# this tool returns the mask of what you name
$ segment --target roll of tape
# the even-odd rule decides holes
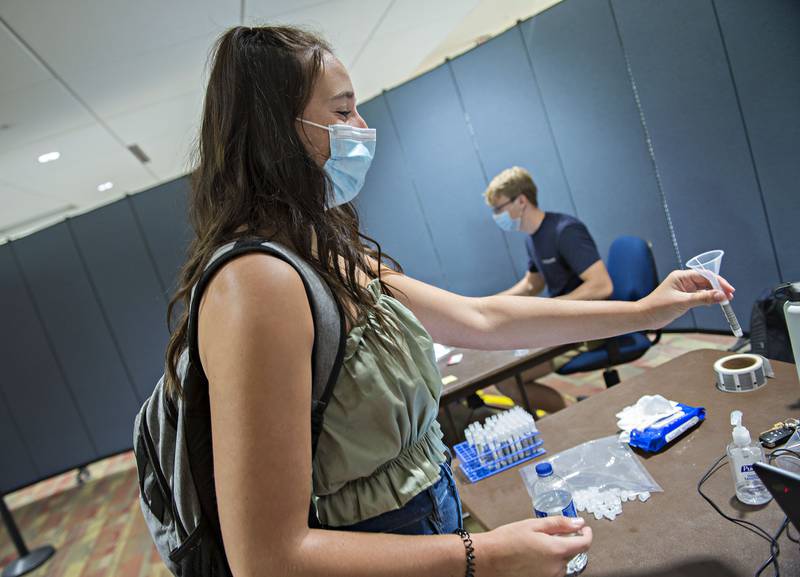
[[[716,374],[716,380],[717,388],[726,392],[747,392],[755,390],[766,384],[767,378],[773,376],[772,368],[767,359],[759,355],[749,354],[735,354],[721,358],[714,363],[714,370]]]

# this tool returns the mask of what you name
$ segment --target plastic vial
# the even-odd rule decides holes
[[[722,302],[721,301],[720,305],[722,309],[728,323],[734,336],[741,338],[744,334],[740,326],[737,318],[729,301],[726,300]]]
[[[538,478],[533,488],[534,496],[534,513],[537,518],[555,516],[578,517],[574,504],[570,488],[567,482],[559,476],[554,474],[551,463],[538,463],[535,468]],[[573,575],[583,571],[589,559],[587,553],[580,553],[569,561],[567,568],[567,575]]]
[[[753,463],[764,461],[763,449],[758,441],[753,442],[749,432],[742,424],[742,413],[734,410],[731,414],[731,425],[734,426],[732,437],[733,442],[726,447],[734,479],[736,497],[743,503],[750,505],[760,505],[768,502],[772,497],[753,469]]]

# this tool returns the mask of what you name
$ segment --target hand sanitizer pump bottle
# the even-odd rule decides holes
[[[736,497],[743,503],[750,505],[760,505],[768,502],[772,497],[753,469],[753,463],[765,461],[762,446],[756,441],[752,441],[749,431],[742,424],[742,411],[732,411],[731,416],[731,424],[734,428],[732,434],[732,443],[727,446],[727,454],[730,462],[735,484]]]

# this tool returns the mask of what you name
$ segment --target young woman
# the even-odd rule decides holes
[[[663,326],[696,305],[713,303],[725,298],[696,274],[675,271],[651,295],[639,302],[573,302],[504,296],[467,298],[424,284],[378,263],[358,232],[358,219],[350,202],[361,186],[373,152],[375,136],[358,113],[349,74],[321,39],[295,28],[233,28],[217,44],[207,90],[189,213],[196,234],[175,300],[185,303],[214,249],[241,236],[260,236],[285,245],[313,266],[343,305],[349,329],[343,368],[327,411],[315,461],[311,463],[309,419],[313,323],[302,280],[290,265],[264,254],[243,255],[217,273],[203,296],[199,316],[200,361],[209,380],[216,496],[226,554],[235,577],[291,575],[335,577],[432,575],[457,577],[468,573],[462,537],[451,533],[461,526],[460,503],[436,419],[441,382],[432,353],[432,340],[472,349],[512,349],[581,341]],[[550,518],[524,521],[473,536],[476,576],[563,575],[568,559],[589,547],[593,536],[581,519]],[[172,336],[168,352],[168,380],[177,394],[175,365],[187,338],[185,316]],[[309,529],[307,515],[312,491],[323,529]]]

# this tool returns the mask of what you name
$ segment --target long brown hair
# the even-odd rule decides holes
[[[333,52],[324,40],[311,33],[291,27],[234,27],[222,35],[211,52],[213,61],[207,88],[189,200],[189,220],[195,234],[182,270],[177,291],[169,305],[167,318],[171,320],[177,304],[182,302],[182,313],[170,337],[166,355],[166,382],[169,393],[182,394],[177,372],[178,359],[186,347],[190,295],[212,253],[221,245],[244,236],[263,236],[264,231],[280,231],[281,238],[319,273],[341,303],[351,303],[345,310],[349,324],[354,327],[371,311],[383,326],[388,322],[367,290],[357,282],[357,270],[376,278],[366,258],[377,254],[378,262],[384,260],[379,244],[360,233],[357,211],[349,204],[325,211],[325,197],[329,184],[326,174],[308,153],[296,129],[295,119],[302,116],[323,66],[324,54]],[[312,250],[312,238],[316,239],[316,251]],[[397,269],[397,262],[387,259]],[[390,290],[381,282],[382,290]]]

